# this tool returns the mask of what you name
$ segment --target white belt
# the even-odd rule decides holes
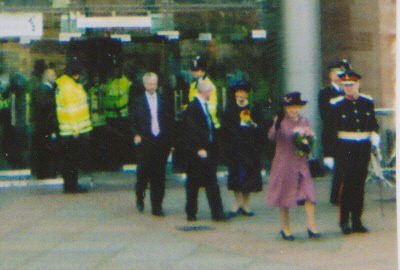
[[[370,138],[371,132],[355,132],[339,131],[338,134],[338,138],[342,140],[347,140],[358,141],[369,140]]]

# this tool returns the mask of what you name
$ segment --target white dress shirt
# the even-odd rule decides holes
[[[331,82],[331,84],[336,91],[338,92],[342,92],[343,91],[341,87],[335,83],[333,82]]]
[[[151,95],[146,90],[145,94],[150,108],[151,116],[151,129],[152,133],[154,136],[158,136],[160,132],[160,130],[158,118],[158,102],[157,94],[155,93]]]

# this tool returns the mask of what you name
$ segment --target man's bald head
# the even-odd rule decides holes
[[[204,99],[208,101],[210,98],[212,94],[215,89],[214,85],[209,81],[203,80],[199,80],[198,82],[197,91],[198,89],[198,94],[204,98]]]
[[[198,92],[200,93],[205,92],[209,92],[214,90],[214,86],[211,82],[204,80],[199,80],[198,85]]]

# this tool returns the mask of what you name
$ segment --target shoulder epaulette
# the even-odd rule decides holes
[[[344,100],[344,96],[340,96],[338,97],[337,97],[330,99],[330,103],[331,105],[335,105],[340,102]]]
[[[360,96],[365,98],[371,101],[375,100],[373,98],[373,97],[370,96],[365,94],[360,94]]]

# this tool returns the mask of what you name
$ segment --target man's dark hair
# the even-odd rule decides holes
[[[80,64],[76,62],[71,62],[67,64],[65,71],[66,74],[70,76],[77,75],[81,75],[83,70]]]
[[[44,72],[47,68],[47,65],[44,59],[39,59],[34,62],[34,64],[32,74],[32,76],[34,76],[38,78],[41,78]]]

